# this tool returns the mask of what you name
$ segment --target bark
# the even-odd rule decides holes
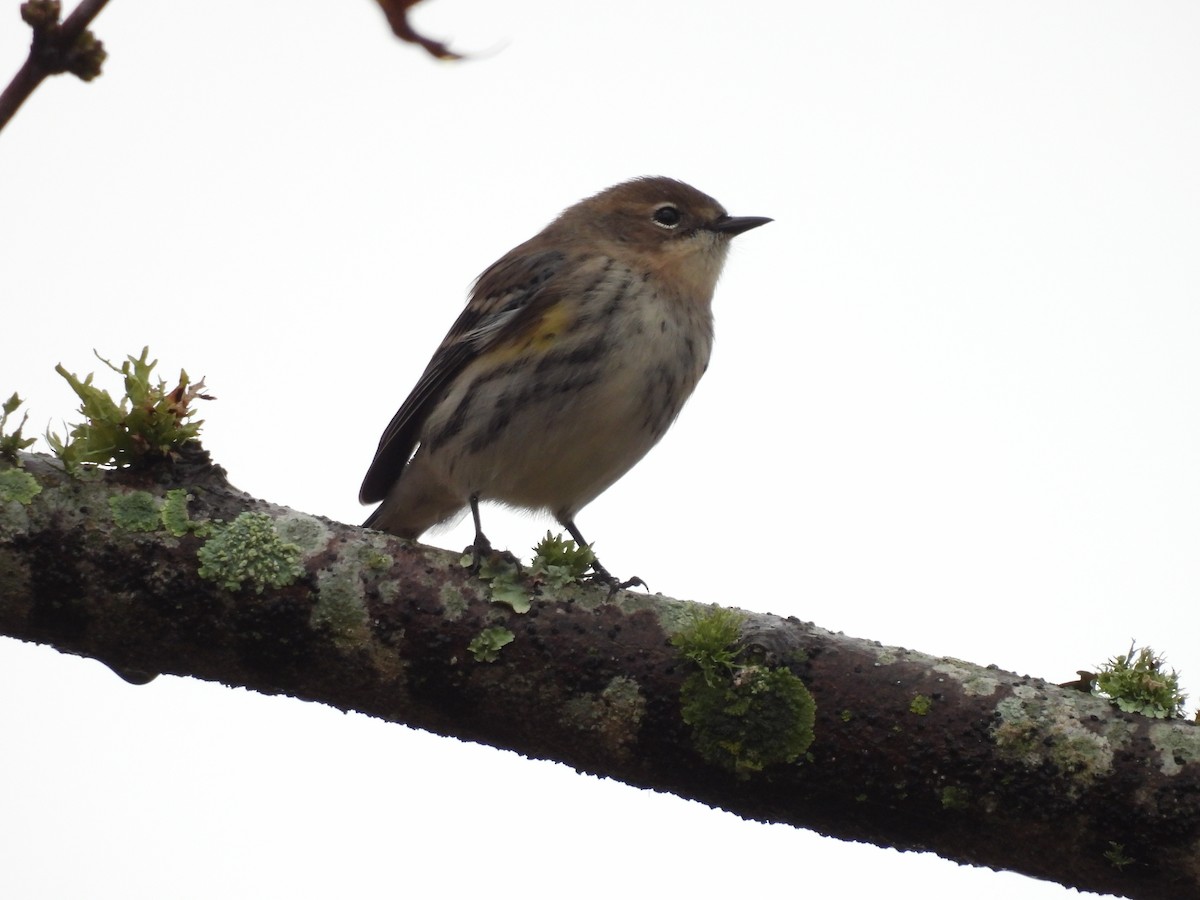
[[[798,761],[735,772],[697,751],[697,732],[681,715],[681,690],[697,670],[669,640],[674,632],[712,607],[585,584],[540,592],[524,615],[490,598],[490,586],[463,568],[458,555],[270,505],[237,491],[202,457],[152,471],[69,475],[50,457],[23,454],[24,469],[42,490],[0,462],[0,633],[100,659],[133,680],[156,673],[187,675],[303,698],[569,765],[645,788],[668,791],[753,819],[791,824],[843,839],[932,852],[963,863],[1007,869],[1087,890],[1144,898],[1200,897],[1200,730],[1189,722],[1154,720],[1118,711],[1102,699],[1015,674],[829,633],[807,622],[746,612],[739,631],[745,655],[763,667],[784,668],[801,678],[816,701],[815,740]],[[245,511],[267,514],[279,534],[299,548],[302,572],[286,587],[229,586],[199,574],[201,549],[214,539],[191,532],[176,537],[158,520],[130,513],[152,495],[151,514],[179,487],[187,490],[192,521],[232,521]],[[515,636],[489,663],[468,648],[486,628],[506,627]]]

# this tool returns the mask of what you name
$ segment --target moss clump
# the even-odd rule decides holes
[[[469,643],[468,648],[477,662],[493,662],[497,660],[501,649],[514,640],[515,636],[510,630],[502,627],[486,628]]]
[[[529,572],[541,583],[557,589],[579,581],[588,573],[595,560],[595,555],[592,551],[590,545],[578,546],[574,540],[566,539],[560,534],[555,536],[548,530],[545,537],[533,548],[534,555]]]
[[[681,690],[682,718],[691,727],[694,746],[706,761],[747,778],[771,765],[795,762],[814,740],[815,702],[802,681],[787,668],[745,662],[745,650],[739,643],[741,615],[719,608],[697,619],[671,639],[683,656],[699,668],[687,678]]]
[[[1104,852],[1103,856],[1111,865],[1119,870],[1123,870],[1127,866],[1133,864],[1136,860],[1126,853],[1124,844],[1111,841],[1109,843],[1109,849]]]
[[[699,667],[706,681],[712,683],[731,676],[738,665],[737,660],[742,651],[738,644],[743,616],[730,610],[715,607],[706,615],[693,617],[692,622],[676,634],[671,641],[684,657]]]
[[[152,532],[157,530],[161,521],[158,502],[152,494],[144,491],[135,491],[127,494],[117,494],[109,498],[108,504],[115,523],[118,527],[134,532]]]
[[[923,716],[927,715],[932,706],[932,700],[928,697],[922,694],[916,694],[913,698],[910,704],[910,712],[917,715]]]
[[[23,505],[28,505],[43,489],[34,477],[24,470],[10,468],[0,471],[0,502],[6,502],[15,501]]]
[[[1186,695],[1180,690],[1178,672],[1165,670],[1165,657],[1156,654],[1148,647],[1135,652],[1136,646],[1132,643],[1129,652],[1109,660],[1096,675],[1096,691],[1124,711],[1137,713],[1156,718],[1182,717]]]
[[[203,392],[204,382],[191,383],[186,372],[181,369],[178,384],[169,390],[161,379],[152,380],[151,374],[157,362],[148,360],[148,346],[138,358],[128,356],[120,367],[100,358],[113,371],[123,376],[125,392],[118,403],[107,391],[93,386],[93,373],[80,379],[60,365],[55,368],[68,382],[81,401],[80,412],[86,421],[71,426],[65,438],[48,432],[47,440],[52,450],[71,468],[84,463],[104,466],[125,467],[171,458],[183,444],[198,437],[202,421],[194,420],[193,400],[213,398]]]
[[[942,789],[940,798],[943,809],[950,810],[966,810],[969,806],[970,793],[967,789],[957,786],[947,786]]]
[[[282,588],[294,582],[305,573],[300,564],[300,550],[296,545],[283,541],[275,530],[271,517],[265,514],[244,512],[228,525],[214,525],[212,535],[198,551],[200,565],[198,573],[201,577],[217,581],[229,591],[239,590],[246,582],[261,594],[267,587]]]

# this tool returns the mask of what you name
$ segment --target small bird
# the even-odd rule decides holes
[[[411,539],[469,507],[475,524],[475,563],[491,549],[480,525],[479,502],[486,499],[521,508],[549,511],[581,547],[586,543],[575,523],[577,513],[635,465],[667,431],[708,366],[713,337],[712,298],[732,237],[773,220],[761,217],[731,217],[717,201],[683,182],[665,177],[642,177],[613,186],[566,209],[540,233],[507,253],[479,276],[464,309],[383,434],[359,493],[362,504],[383,500],[364,525]],[[614,589],[641,581],[618,582],[596,559],[592,576]]]

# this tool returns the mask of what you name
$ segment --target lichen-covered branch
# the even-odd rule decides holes
[[[231,488],[202,455],[187,454],[149,470],[68,474],[50,457],[22,454],[23,468],[0,462],[0,632],[101,659],[134,682],[161,673],[184,674],[312,700],[566,764],[647,788],[668,791],[755,819],[789,823],[841,838],[933,852],[966,863],[1009,869],[1085,889],[1142,898],[1200,897],[1200,731],[1190,723],[1125,714],[1096,697],[1004,672],[831,634],[808,623],[741,611],[730,613],[667,598],[529,578],[495,584],[469,574],[456,555],[259,502]]]

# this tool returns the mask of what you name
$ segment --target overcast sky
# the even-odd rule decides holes
[[[577,517],[609,567],[673,596],[801,617],[835,630],[1062,682],[1141,641],[1164,652],[1200,701],[1200,140],[1200,5],[1096,2],[809,2],[434,0],[416,21],[475,59],[442,65],[393,40],[371,2],[112,2],[94,26],[111,54],[100,80],[46,83],[0,136],[0,393],[26,396],[35,432],[73,416],[75,400],[53,365],[83,373],[149,344],[167,378],[183,366],[220,398],[204,407],[205,444],[241,490],[309,512],[357,523],[356,491],[381,431],[460,309],[473,276],[579,198],[634,175],[666,174],[694,183],[738,215],[769,215],[777,221],[737,239],[716,298],[717,342],[709,372],[673,430],[642,464]],[[1065,898],[1057,886],[739,820],[696,804],[310,704],[168,676],[134,689],[97,663],[0,638],[0,884],[11,898],[387,897],[481,893],[538,897],[796,895]],[[549,520],[485,508],[491,541],[526,556]],[[28,40],[12,0],[0,20],[0,78],[18,69]],[[439,547],[462,548],[470,528],[430,536]]]

